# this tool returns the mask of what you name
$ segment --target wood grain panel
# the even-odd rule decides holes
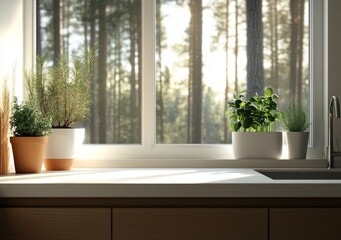
[[[114,208],[112,213],[113,219],[113,240],[170,240],[206,240],[210,239],[218,240],[222,239],[226,240],[230,239],[237,240],[266,240],[268,235],[267,208],[180,208]]]
[[[0,208],[0,239],[9,240],[111,240],[111,208],[105,208],[89,209],[81,208]]]
[[[341,240],[341,208],[271,208],[269,214],[270,239],[274,240]]]

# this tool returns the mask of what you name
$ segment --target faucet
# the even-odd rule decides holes
[[[335,110],[335,116],[336,118],[340,118],[340,105],[338,97],[334,96],[332,96],[329,103],[328,125],[328,137],[327,156],[327,168],[329,169],[334,168],[334,155],[335,155],[333,147],[333,106]]]

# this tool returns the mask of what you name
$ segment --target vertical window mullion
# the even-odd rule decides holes
[[[311,156],[319,156],[323,157],[324,152],[325,139],[324,132],[328,131],[320,126],[327,126],[323,123],[324,119],[320,117],[320,114],[329,101],[324,99],[328,96],[322,97],[326,94],[324,92],[327,87],[327,79],[324,72],[328,70],[324,65],[324,61],[328,60],[324,56],[324,45],[323,41],[325,22],[323,14],[324,4],[323,2],[316,0],[311,0],[310,9],[310,77],[311,81],[310,88],[310,117],[311,121],[310,134]],[[320,80],[324,78],[324,82]],[[325,117],[327,114],[323,114]]]
[[[147,152],[151,150],[155,143],[156,130],[155,123],[155,80],[155,56],[154,52],[155,46],[155,0],[143,0],[142,3],[142,44],[143,48],[142,53],[142,70],[143,68],[142,77],[142,134],[142,142],[143,146]]]

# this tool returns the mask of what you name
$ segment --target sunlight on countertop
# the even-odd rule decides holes
[[[236,181],[240,182],[247,178],[255,175],[256,173],[247,169],[165,169],[74,169],[70,171],[58,171],[44,172],[37,174],[11,174],[6,176],[0,177],[0,183],[138,183],[164,183],[185,184],[214,183]]]
[[[58,197],[116,198],[129,197],[216,197],[337,197],[341,197],[341,180],[274,180],[250,168],[95,168],[91,169],[87,168],[80,168],[69,171],[54,171],[48,172],[44,171],[38,174],[11,174],[4,176],[0,176],[0,198],[31,197],[31,198]]]

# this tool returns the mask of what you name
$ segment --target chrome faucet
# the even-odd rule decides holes
[[[333,106],[335,110],[335,116],[336,118],[340,118],[340,105],[338,97],[334,96],[331,97],[329,104],[328,124],[328,137],[327,156],[327,168],[329,169],[334,168],[334,155],[335,155],[333,147]]]

